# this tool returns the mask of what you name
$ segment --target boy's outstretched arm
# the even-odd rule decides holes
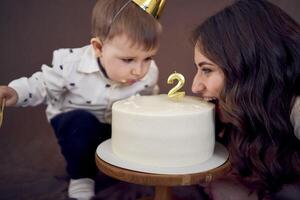
[[[4,98],[5,100],[5,106],[12,106],[16,105],[18,98],[17,92],[12,88],[7,86],[0,86],[0,101],[1,103]]]

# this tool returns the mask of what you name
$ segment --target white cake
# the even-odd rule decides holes
[[[124,160],[148,166],[167,167],[180,167],[194,165],[208,160],[213,154],[215,142],[214,117],[214,105],[203,101],[196,97],[186,96],[181,100],[176,102],[169,99],[167,95],[156,95],[154,96],[136,96],[114,103],[112,109],[112,150],[115,155]]]

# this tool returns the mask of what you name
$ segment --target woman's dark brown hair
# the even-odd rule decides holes
[[[223,69],[226,79],[219,103],[226,122],[225,129],[225,136],[228,140],[228,147],[233,168],[233,173],[246,185],[258,193],[260,197],[279,190],[283,184],[295,181],[300,176],[300,141],[296,138],[290,119],[291,110],[293,106],[295,97],[300,95],[300,26],[280,8],[264,0],[240,0],[209,18],[194,31],[193,40],[202,53]]]

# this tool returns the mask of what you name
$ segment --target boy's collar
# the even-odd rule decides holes
[[[100,71],[97,60],[96,56],[93,49],[91,45],[88,45],[84,51],[84,52],[80,60],[79,64],[77,68],[77,71],[83,73],[92,73]]]
[[[112,84],[117,84],[108,78],[108,77],[104,69],[102,71],[101,68],[101,63],[98,63],[98,60],[95,54],[93,47],[90,45],[88,45],[84,51],[84,52],[80,60],[79,64],[77,68],[77,71],[82,73],[86,73],[86,74],[98,72],[101,76],[102,78],[106,80],[106,82]]]
[[[101,63],[100,59],[99,58],[98,56],[97,60],[98,66],[103,75],[108,79],[109,79],[109,78],[106,71]]]

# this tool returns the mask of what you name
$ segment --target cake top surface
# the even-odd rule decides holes
[[[214,108],[214,104],[204,101],[197,97],[187,96],[178,101],[174,101],[169,98],[166,94],[159,94],[161,95],[141,96],[133,96],[123,100],[118,101],[113,104],[113,111],[116,110],[119,112],[123,112],[135,114],[150,115],[164,115],[185,114],[192,114],[205,112],[209,112]]]

